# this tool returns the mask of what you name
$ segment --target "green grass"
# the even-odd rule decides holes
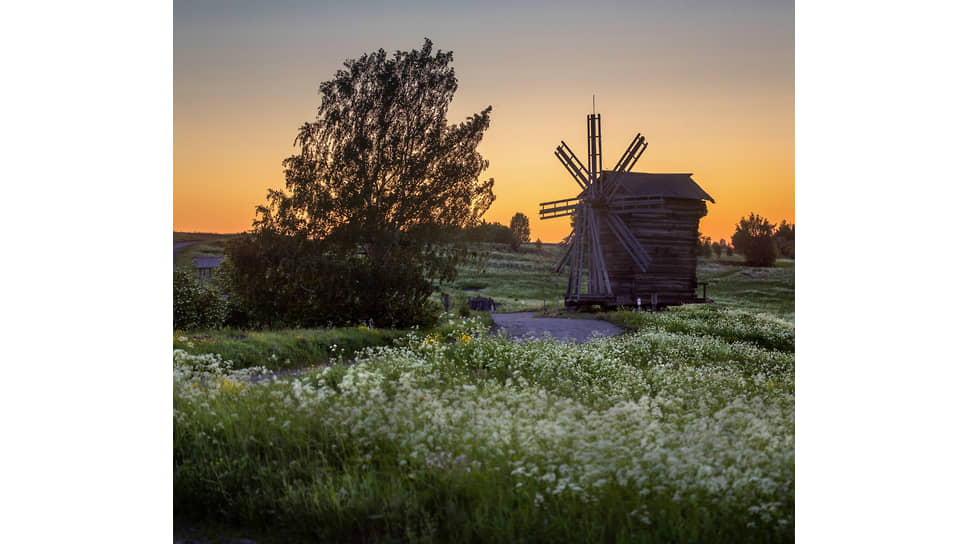
[[[732,261],[723,260],[724,264],[714,259],[701,259],[697,268],[697,280],[709,282],[706,295],[723,307],[755,313],[766,313],[791,323],[795,322],[795,261],[786,259],[778,259],[776,267],[771,268],[751,267],[743,266],[741,257],[734,256]]]
[[[625,329],[664,331],[674,333],[714,337],[726,342],[746,342],[765,349],[782,351],[791,353],[795,352],[795,330],[793,324],[771,316],[730,309],[717,304],[703,304],[674,307],[664,312],[635,312],[631,311],[611,312],[601,317]]]
[[[181,349],[193,354],[218,354],[223,360],[232,361],[233,368],[245,368],[263,366],[270,370],[296,369],[329,364],[334,361],[350,359],[359,350],[365,347],[387,345],[404,336],[406,331],[382,329],[370,329],[364,326],[324,329],[289,329],[266,331],[241,330],[228,328],[191,332],[175,331],[173,339],[173,349]]]
[[[190,331],[175,331],[173,337],[173,349],[180,349],[194,355],[213,354],[225,361],[231,361],[232,368],[238,369],[263,366],[270,370],[301,369],[352,360],[360,350],[369,347],[392,345],[412,331],[370,328],[362,325],[356,327],[265,330],[244,330],[228,328]],[[443,337],[453,336],[453,331],[460,328],[462,322],[453,315],[444,315],[437,325],[421,332],[425,334],[436,334]],[[493,322],[487,313],[472,312],[481,322],[490,326]]]
[[[411,334],[393,346],[364,350],[358,365],[326,367],[303,377],[251,383],[245,371],[232,371],[212,356],[188,356],[176,351],[174,382],[174,511],[176,518],[236,528],[236,534],[270,534],[288,542],[791,542],[794,529],[794,355],[715,335],[650,328],[581,345],[541,341],[518,343],[487,335],[486,324],[474,320],[450,323],[446,334]]]
[[[578,345],[543,340],[520,343],[488,335],[489,314],[477,314],[469,321],[445,314],[435,328],[419,332],[354,328],[264,331],[229,330],[174,332],[174,518],[211,536],[237,535],[272,542],[792,542],[794,534],[794,262],[781,260],[774,269],[749,268],[736,258],[701,259],[697,274],[715,303],[673,308],[665,312],[618,312],[570,316],[604,318],[625,328],[625,334]],[[457,280],[445,287],[456,313],[461,297],[489,296],[502,304],[500,311],[536,310],[563,294],[567,277],[550,272],[559,248],[547,243],[542,252],[487,246],[488,258],[479,266],[466,266]],[[250,382],[254,366],[276,369],[316,367],[300,376]],[[358,365],[330,364],[353,359]]]
[[[561,300],[567,286],[567,274],[555,274],[552,270],[560,252],[558,244],[543,244],[540,251],[532,244],[523,244],[517,253],[502,244],[482,244],[476,249],[486,255],[483,265],[461,267],[457,281],[443,286],[442,291],[451,295],[452,301],[479,296],[493,298],[498,305],[498,312],[512,312],[542,309],[545,305],[553,307],[556,299]]]
[[[553,315],[556,301],[560,302],[567,287],[567,273],[555,274],[553,269],[562,249],[556,244],[544,244],[542,250],[536,250],[533,244],[525,244],[519,252],[512,252],[505,246],[498,244],[481,245],[479,250],[487,255],[483,265],[461,267],[457,281],[443,286],[443,292],[450,294],[453,300],[481,296],[493,298],[499,305],[498,312],[536,311],[544,310]],[[795,308],[794,288],[795,278],[795,264],[793,260],[779,259],[775,268],[757,268],[744,266],[741,255],[724,256],[720,258],[700,258],[697,268],[697,281],[708,282],[707,296],[723,307],[755,313],[766,313],[790,322],[794,322]]]

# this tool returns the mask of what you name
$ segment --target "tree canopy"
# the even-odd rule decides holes
[[[457,88],[452,52],[433,51],[433,43],[426,39],[421,49],[389,54],[382,49],[345,62],[334,78],[319,85],[321,102],[314,119],[301,126],[293,143],[299,151],[284,161],[285,190],[269,189],[266,204],[258,207],[252,231],[231,247],[233,285],[257,322],[304,326],[365,320],[384,326],[407,326],[430,320],[429,300],[434,282],[452,279],[467,250],[449,243],[445,233],[477,224],[494,199],[492,179],[479,179],[489,164],[476,150],[490,122],[490,106],[454,125],[447,123],[447,111]]]
[[[321,239],[349,233],[349,238],[358,240],[359,232],[409,232],[420,226],[463,227],[477,223],[494,200],[493,180],[478,179],[488,164],[476,149],[490,123],[491,106],[455,125],[448,125],[446,115],[457,87],[452,52],[432,51],[432,42],[426,39],[421,49],[389,55],[383,49],[346,62],[333,79],[320,84],[321,102],[315,119],[301,126],[294,143],[301,151],[284,161],[287,194],[270,189],[267,206],[258,207],[257,227]]]

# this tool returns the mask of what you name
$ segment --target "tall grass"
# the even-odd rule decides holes
[[[562,542],[756,542],[793,541],[794,473],[794,355],[712,335],[644,329],[634,333],[578,345],[543,340],[519,343],[487,335],[485,324],[475,319],[453,323],[447,332],[410,334],[396,346],[364,349],[355,366],[332,366],[298,378],[253,382],[248,377],[259,370],[236,370],[215,355],[190,355],[176,349],[174,360],[174,491],[176,516],[193,516],[274,533],[289,541]]]
[[[289,329],[258,331],[225,328],[187,332],[176,330],[173,337],[173,349],[180,349],[192,354],[217,354],[223,361],[231,361],[234,368],[263,366],[270,370],[294,369],[326,364],[351,358],[355,352],[370,346],[391,345],[393,341],[406,335],[407,331],[376,329],[361,326],[324,329]]]
[[[763,348],[788,352],[795,352],[795,327],[790,323],[773,316],[729,309],[717,304],[704,304],[669,308],[668,311],[655,313],[623,311],[604,314],[605,319],[625,329],[644,330],[658,330],[693,335],[712,336],[728,342],[748,342]]]
[[[191,354],[207,354],[218,355],[222,361],[236,369],[252,367],[265,367],[270,370],[300,369],[348,361],[354,358],[356,353],[367,347],[389,346],[404,338],[411,331],[373,328],[363,325],[355,327],[304,329],[251,330],[226,328],[199,330],[189,332],[176,330],[173,336],[173,349],[179,349]],[[431,335],[452,335],[454,331],[466,326],[454,313],[444,313],[434,327],[422,332]],[[488,313],[471,312],[477,321],[489,327],[493,322]]]
[[[719,305],[752,313],[767,313],[792,324],[795,319],[795,262],[787,259],[778,259],[776,267],[770,268],[746,267],[736,260],[718,260],[700,259],[697,269],[697,281],[708,282],[707,295]],[[735,256],[731,258],[741,261],[741,257]]]

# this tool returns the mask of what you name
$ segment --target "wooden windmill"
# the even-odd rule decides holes
[[[574,216],[573,230],[565,241],[567,248],[554,269],[559,273],[568,264],[569,280],[565,300],[566,308],[597,304],[604,307],[635,304],[637,300],[655,301],[662,306],[700,301],[695,294],[697,284],[695,274],[699,219],[707,214],[704,200],[715,201],[691,179],[691,174],[651,174],[630,172],[649,144],[638,133],[612,170],[602,171],[601,114],[589,114],[587,118],[588,144],[588,166],[583,165],[563,140],[554,153],[582,189],[577,197],[540,204],[540,219]]]

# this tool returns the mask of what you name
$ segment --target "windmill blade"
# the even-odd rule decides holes
[[[637,133],[613,169],[613,171],[618,172],[624,172],[623,165],[628,162],[631,158],[634,149],[637,143],[641,137],[641,133]]]
[[[589,186],[590,180],[588,171],[578,158],[574,154],[566,144],[562,141],[560,146],[555,149],[555,155],[568,171],[575,179],[584,190]]]
[[[639,268],[644,273],[648,271],[648,267],[651,262],[651,257],[634,236],[632,232],[618,216],[610,213],[608,215],[607,222],[610,228],[620,242],[629,254],[633,261]]]
[[[565,216],[569,216],[574,215],[575,211],[581,202],[581,195],[577,198],[572,198],[540,203],[539,218],[542,220]]]
[[[579,213],[576,223],[577,230],[575,239],[576,249],[573,253],[572,258],[572,269],[575,278],[574,289],[574,295],[581,295],[582,272],[583,274],[586,239],[586,220],[587,214],[584,213],[584,208]]]
[[[589,207],[589,231],[591,244],[590,277],[595,277],[595,292],[600,293],[604,290],[605,294],[612,295],[612,291],[605,264],[598,225],[593,208]]]
[[[626,153],[615,167],[615,172],[619,174],[629,172],[644,152],[647,147],[648,143],[644,142],[644,138],[639,134],[630,145]],[[606,200],[611,200],[616,193],[621,184],[615,179],[607,191],[606,196]]]
[[[617,172],[625,172],[630,171],[644,151],[648,144],[645,141],[644,137],[639,132],[633,139],[626,151],[620,159],[613,170]]]
[[[565,264],[569,260],[575,244],[575,229],[572,229],[571,233],[566,237],[565,242],[566,247],[565,251],[554,267],[554,272],[559,273]]]
[[[580,169],[586,179],[586,180],[590,179],[588,170],[582,162],[577,157],[567,145],[563,140],[558,148],[563,150],[566,154]]]

